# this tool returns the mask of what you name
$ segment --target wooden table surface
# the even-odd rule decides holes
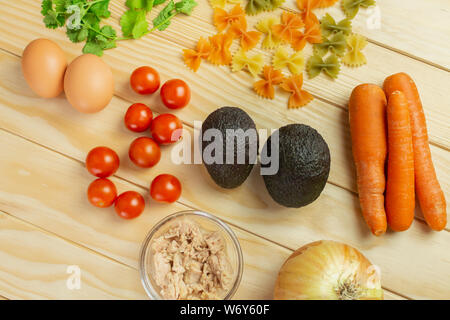
[[[418,208],[413,226],[403,234],[390,232],[378,238],[371,235],[361,216],[356,190],[348,125],[347,101],[352,88],[363,82],[381,83],[391,73],[405,71],[414,78],[420,90],[428,126],[431,150],[439,181],[450,203],[450,103],[448,97],[450,82],[450,2],[446,0],[377,0],[379,11],[361,11],[354,20],[353,31],[367,36],[369,43],[364,52],[369,64],[358,69],[342,68],[339,78],[333,82],[322,75],[312,80],[305,78],[304,87],[316,97],[313,102],[300,110],[287,110],[287,95],[279,92],[273,101],[259,99],[251,90],[253,79],[246,72],[230,73],[229,67],[215,67],[205,62],[196,74],[185,67],[181,57],[182,48],[192,48],[200,36],[210,36],[216,32],[212,24],[212,10],[206,0],[200,0],[191,17],[176,17],[165,32],[156,32],[136,41],[121,41],[117,48],[106,52],[103,58],[113,69],[115,81],[115,95],[106,110],[94,115],[82,115],[71,108],[63,96],[53,99],[40,99],[27,87],[21,72],[20,59],[23,49],[33,38],[46,37],[57,42],[71,60],[81,53],[82,45],[70,43],[63,30],[45,29],[40,12],[40,0],[0,0],[0,299],[146,299],[138,274],[139,248],[146,234],[157,221],[176,211],[195,208],[215,214],[231,225],[239,238],[244,252],[245,267],[242,282],[235,299],[271,299],[274,283],[281,264],[293,250],[311,241],[330,239],[347,243],[359,249],[375,264],[381,268],[386,299],[419,299],[450,298],[450,226],[441,232],[432,232],[426,225]],[[239,106],[250,114],[259,128],[276,128],[289,123],[305,123],[317,129],[329,144],[333,161],[329,180],[320,198],[309,206],[296,210],[279,207],[271,200],[256,169],[242,186],[234,190],[221,190],[210,179],[202,165],[175,165],[170,160],[171,147],[162,148],[162,161],[152,170],[138,170],[127,158],[127,148],[136,135],[126,130],[122,121],[125,110],[133,102],[147,102],[155,113],[167,112],[157,94],[144,98],[133,93],[128,84],[130,72],[140,65],[151,65],[158,69],[163,80],[176,77],[186,79],[194,92],[190,105],[176,114],[182,119],[187,130],[192,131],[194,120],[203,120],[210,112],[223,105]],[[118,151],[122,164],[113,179],[119,191],[136,190],[145,195],[147,206],[142,216],[132,221],[121,220],[112,209],[98,209],[91,206],[85,196],[87,186],[94,179],[85,170],[83,162],[88,151],[97,145],[106,145]],[[148,186],[153,177],[163,172],[175,174],[184,183],[183,195],[176,204],[162,205],[148,199]],[[70,290],[66,284],[68,277],[67,266],[78,265],[81,271],[81,288]],[[118,19],[124,11],[124,0],[112,0],[110,24],[119,31]],[[382,18],[380,28],[368,28],[367,22],[375,16]],[[281,10],[297,10],[293,0],[287,0]],[[337,5],[327,11],[339,19],[343,14]],[[263,51],[268,62],[270,53]]]

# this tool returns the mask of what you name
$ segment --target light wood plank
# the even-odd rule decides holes
[[[42,226],[58,234],[72,239],[95,250],[102,251],[126,263],[131,262],[134,267],[138,256],[139,242],[134,239],[141,239],[145,229],[136,227],[142,224],[148,228],[152,225],[155,217],[161,217],[153,202],[150,209],[145,212],[145,223],[141,218],[130,225],[122,227],[124,223],[111,212],[90,207],[86,200],[80,201],[83,193],[79,186],[89,183],[90,177],[79,172],[80,164],[74,161],[46,150],[40,150],[38,146],[1,131],[0,138],[2,145],[13,145],[16,153],[27,153],[31,158],[40,158],[40,161],[21,162],[14,158],[7,164],[4,157],[0,161],[2,171],[15,172],[16,178],[10,181],[25,183],[31,189],[44,191],[57,186],[62,190],[60,194],[53,193],[46,198],[37,195],[31,196],[29,190],[19,191],[9,188],[10,204],[3,205],[4,194],[1,190],[1,208],[5,207],[19,216]],[[84,299],[127,298],[140,299],[144,298],[137,270],[113,261],[57,237],[0,212],[0,253],[2,257],[0,265],[0,292],[14,299]],[[278,271],[284,261],[292,252],[261,239],[239,229],[235,229],[242,245],[246,262],[242,281],[235,298],[240,299],[271,299],[274,282]],[[65,283],[67,278],[66,269],[68,265],[79,265],[82,271],[82,290],[67,290]],[[124,241],[134,242],[131,259],[125,259],[116,252],[125,246],[120,243]],[[93,216],[90,222],[66,223],[61,221],[75,219],[83,212]],[[143,190],[113,178],[118,188]],[[60,200],[50,202],[75,209],[64,211],[46,203],[51,198]],[[402,299],[401,297],[386,291],[386,299]],[[110,248],[100,249],[94,240],[108,244]],[[130,237],[127,241],[112,232],[117,229],[120,234]],[[173,210],[187,209],[177,204],[170,207]],[[20,210],[32,210],[33,218]],[[97,231],[100,224],[105,231]],[[67,181],[71,181],[70,186],[66,187]],[[152,223],[148,223],[150,214]]]
[[[70,243],[23,222],[0,211],[0,294],[7,296],[12,299],[145,299],[146,295],[140,283],[139,274],[137,270],[106,258]],[[81,273],[81,289],[69,289],[66,283],[70,275],[67,271],[68,266],[79,266]]]
[[[0,130],[0,141],[3,151],[0,157],[0,209],[58,235],[75,242],[130,266],[135,269],[131,273],[137,280],[131,283],[130,278],[112,270],[106,275],[113,285],[112,279],[117,278],[119,286],[123,280],[138,292],[142,292],[137,269],[141,243],[153,225],[167,215],[175,212],[190,209],[180,204],[164,205],[149,200],[148,191],[117,179],[113,179],[119,191],[134,190],[141,192],[150,203],[140,218],[130,221],[125,221],[116,215],[113,208],[101,209],[90,206],[85,194],[88,185],[93,179],[80,163],[38,146],[8,133]],[[49,266],[55,264],[62,265],[79,264],[84,271],[102,274],[108,269],[107,264],[98,263],[89,265],[73,250],[66,250],[64,255],[59,255],[60,250],[32,237],[26,238],[21,233],[4,231],[0,238],[2,245],[0,268],[5,279],[0,286],[7,288],[19,296],[14,296],[8,291],[8,296],[14,298],[20,297],[20,288],[30,293],[22,297],[37,298],[31,290],[39,290],[38,283],[28,280],[33,278],[33,273],[26,274],[28,269],[33,269],[32,261],[42,254],[48,251],[48,255],[41,256],[39,262],[48,263],[49,268],[42,267],[47,276],[58,269]],[[275,279],[281,265],[292,252],[239,229],[234,228],[244,251],[245,268],[242,283],[235,297],[241,299],[271,299]],[[60,288],[53,284],[47,290],[39,293],[54,297],[51,293],[64,295]],[[24,277],[23,281],[19,281],[20,275],[14,276],[13,272],[19,265]],[[100,296],[101,292],[87,291],[82,294],[93,297]],[[29,264],[24,263],[28,256],[31,260]],[[21,252],[14,257],[12,252]],[[1,229],[8,229],[6,224]],[[62,260],[55,260],[58,256]],[[49,249],[44,252],[42,248]],[[105,297],[109,294],[106,290]],[[30,254],[36,250],[36,254]],[[11,245],[17,242],[16,246]]]
[[[364,34],[373,42],[402,53],[441,67],[450,70],[450,61],[447,56],[450,49],[450,22],[449,2],[445,0],[429,0],[425,1],[417,0],[400,1],[382,0],[377,0],[377,8],[371,8],[366,10],[361,9],[358,14],[353,20],[353,32]],[[320,17],[324,12],[328,12],[337,19],[345,18],[339,2],[331,8],[314,11]],[[298,11],[295,0],[285,0],[284,8]],[[379,12],[380,23],[379,28],[372,23],[378,14],[377,9]]]
[[[153,34],[136,41],[127,41],[119,43],[119,47],[106,53],[104,59],[113,67],[116,83],[116,93],[122,97],[132,101],[144,100],[139,96],[132,93],[128,86],[128,78],[131,70],[140,65],[147,64],[158,65],[163,78],[180,77],[187,79],[194,91],[192,102],[189,107],[178,112],[182,119],[192,125],[193,121],[203,119],[214,109],[222,105],[234,105],[241,106],[251,114],[260,126],[271,128],[285,122],[286,118],[301,122],[307,115],[305,109],[324,108],[324,112],[333,112],[319,101],[315,101],[302,110],[288,111],[286,107],[287,95],[281,92],[274,101],[261,100],[251,90],[253,80],[250,75],[243,72],[231,74],[228,67],[217,68],[207,63],[203,64],[198,74],[194,74],[185,67],[181,57],[181,48],[192,47],[200,36],[208,36],[216,32],[211,23],[212,11],[206,0],[199,0],[200,5],[196,8],[192,17],[177,17],[166,31]],[[395,72],[406,71],[415,79],[420,89],[429,126],[430,141],[445,148],[450,149],[450,129],[446,121],[447,98],[441,84],[450,82],[450,73],[432,67],[373,44],[369,44],[365,51],[369,61],[368,65],[358,69],[343,68],[339,79],[332,81],[322,75],[314,79],[305,81],[305,87],[315,95],[346,109],[347,100],[352,88],[362,82],[370,82],[381,84],[386,76]],[[23,49],[30,40],[39,37],[45,36],[58,41],[72,57],[80,54],[81,45],[69,43],[63,31],[45,29],[39,11],[39,3],[22,1],[0,8],[0,47],[20,55]],[[111,4],[113,15],[109,21],[116,29],[120,29],[117,23],[119,15],[124,11],[122,0],[114,0]],[[145,100],[152,104],[152,108],[161,112],[166,110],[156,95]],[[22,20],[21,24],[16,27],[14,34],[10,33],[9,22],[11,17]],[[259,17],[249,18],[250,22],[259,18]]]
[[[90,148],[97,145],[109,145],[121,154],[122,164],[119,175],[146,188],[154,176],[162,172],[170,172],[179,177],[185,186],[181,202],[213,213],[232,223],[294,249],[306,243],[320,239],[333,239],[348,243],[360,249],[382,269],[386,288],[410,297],[442,297],[449,294],[445,281],[450,271],[446,248],[450,242],[449,232],[434,233],[417,221],[408,232],[400,234],[390,233],[381,238],[372,237],[360,216],[357,198],[351,193],[333,185],[328,184],[319,200],[307,207],[297,210],[281,208],[270,199],[255,169],[246,183],[238,189],[226,191],[216,187],[201,165],[173,165],[169,160],[170,148],[163,148],[162,162],[152,170],[138,170],[126,159],[127,147],[135,136],[123,129],[122,118],[127,103],[115,98],[107,109],[96,115],[86,116],[73,111],[62,98],[46,100],[34,98],[22,90],[29,90],[17,84],[12,75],[8,80],[1,80],[3,89],[5,82],[12,87],[0,93],[2,116],[0,126],[25,137],[82,161]],[[6,211],[16,207],[16,202],[24,197],[32,197],[34,201],[22,201],[26,207],[20,211],[21,218],[54,230],[66,230],[68,238],[75,239],[82,234],[90,237],[90,247],[127,263],[133,263],[145,230],[167,213],[168,208],[151,202],[149,213],[140,218],[138,225],[124,224],[112,215],[91,215],[97,210],[93,208],[87,213],[82,209],[86,202],[84,194],[88,182],[77,183],[76,193],[68,195],[66,181],[76,181],[77,176],[90,178],[80,165],[72,178],[65,178],[51,186],[52,196],[49,200],[30,183],[18,180],[17,171],[3,168],[6,180],[15,182],[0,186],[3,193],[1,204]],[[49,170],[65,177],[67,169],[59,168],[57,161],[46,161],[41,151],[20,163],[24,169],[34,175],[39,173],[26,168],[36,161],[42,173]],[[34,214],[34,207],[27,204],[44,202],[49,207],[38,216]],[[11,162],[27,158],[16,151],[13,155],[3,155]],[[141,231],[142,238],[133,242],[130,238],[136,236],[136,232],[131,233],[136,227]],[[74,197],[82,200],[67,208],[65,203]],[[5,64],[0,69],[11,75],[15,74]],[[4,101],[12,94],[15,99],[9,102]],[[421,274],[412,274],[419,269]],[[26,175],[21,179],[31,179]],[[68,213],[60,216],[60,211]],[[429,287],[424,287],[424,283],[429,283]],[[18,199],[15,193],[21,194]]]
[[[122,118],[128,102],[114,98],[108,108],[98,114],[86,116],[78,113],[71,108],[63,97],[49,100],[36,98],[32,92],[23,84],[24,80],[19,70],[20,66],[19,59],[5,53],[0,53],[0,99],[3,117],[0,118],[0,126],[23,136],[28,137],[39,143],[60,151],[82,161],[86,153],[97,144],[106,144],[104,136],[108,137],[107,142],[123,155],[128,165],[127,169],[130,177],[140,176],[139,181],[145,185],[150,177],[130,164],[126,156],[129,143],[135,136],[125,129],[122,123]],[[350,136],[347,124],[347,114],[344,110],[337,108],[331,108],[327,111],[322,107],[311,107],[305,110],[301,122],[319,129],[330,146],[332,156],[330,182],[356,193],[355,174],[352,158]],[[210,186],[214,188],[217,198],[223,194],[223,190],[217,189],[207,176],[201,166],[173,165],[165,161],[152,170],[160,172],[176,172],[178,176],[187,181],[203,175],[208,184],[202,187],[202,192],[210,192]],[[450,177],[447,169],[450,164],[448,152],[439,148],[432,146],[432,152],[438,175],[445,193],[450,194]],[[193,194],[188,196],[190,205],[199,206],[202,202],[202,198]],[[170,149],[166,147],[163,151],[167,160],[170,156]],[[285,118],[284,123],[293,122],[291,118]],[[193,133],[191,128],[186,128],[192,137]],[[94,135],[99,138],[94,141],[90,135]],[[416,216],[423,218],[419,210]],[[37,118],[44,119],[36,122],[32,120]],[[20,125],[26,121],[27,126]],[[256,193],[253,198],[259,198]],[[90,140],[90,144],[83,143]],[[260,201],[254,200],[255,204]]]

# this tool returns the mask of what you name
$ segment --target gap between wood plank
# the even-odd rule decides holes
[[[61,239],[68,243],[73,245],[79,248],[84,249],[88,251],[93,254],[96,254],[105,258],[112,262],[117,263],[126,267],[135,270],[139,269],[132,266],[115,259],[100,252],[92,249],[82,244],[69,239],[49,230],[43,228],[33,223],[16,216],[13,214],[0,209],[0,211],[6,215],[23,223],[31,226],[37,229],[42,232]],[[1,130],[11,134],[5,130],[1,129]],[[28,142],[32,142],[27,140]]]
[[[428,60],[411,54],[396,48],[390,46],[372,39],[366,37],[367,41],[373,44],[383,48],[397,53],[412,59],[431,66],[450,73],[450,69]],[[281,6],[280,9],[290,12],[294,13],[298,13],[300,12],[287,7]]]
[[[347,107],[334,102],[327,99],[319,96],[316,94],[312,94],[316,99],[329,105],[333,107],[341,109],[348,113],[348,109]],[[429,144],[442,149],[446,151],[450,151],[450,147],[448,147],[432,141],[429,141]],[[134,103],[135,102],[129,99],[125,96],[123,96],[118,93],[114,92],[114,96],[130,103]],[[6,49],[0,47],[0,50],[8,54],[16,57],[20,59],[21,59],[21,55],[17,54]],[[185,45],[178,41],[175,41],[169,37],[164,36],[164,33],[160,33],[163,35],[161,37],[166,40],[173,43],[182,46]],[[180,119],[182,123],[189,127],[193,129],[193,127],[191,124]]]
[[[98,255],[114,263],[117,263],[126,267],[134,270],[139,271],[139,269],[115,259],[102,253],[85,246],[86,245],[81,244],[51,231],[45,229],[39,226],[3,210],[0,210],[0,212],[15,220],[17,220],[36,229],[41,232],[55,237],[61,239],[69,244],[73,245],[81,249],[87,250],[90,253]],[[240,227],[228,222],[225,219],[224,221],[236,228],[240,230],[253,235],[267,241],[284,248],[292,253],[295,250],[262,237],[252,232],[250,232]],[[390,289],[388,289],[382,286],[383,290],[391,293],[407,300],[413,300],[413,299]],[[7,133],[23,139],[23,138],[0,128],[3,131]],[[146,189],[141,186],[131,182],[128,182],[138,187],[142,189]],[[81,162],[68,156],[65,157],[76,162]],[[11,300],[1,294],[0,297],[6,300]],[[50,151],[52,151],[64,156],[64,155],[56,151],[46,148]],[[128,181],[119,177],[115,176],[115,177],[124,181]],[[24,139],[32,144],[34,142]],[[190,205],[186,207],[192,208]]]
[[[76,161],[83,163],[82,161],[74,158],[70,156],[56,150],[48,147],[33,140],[23,136],[15,133],[3,128],[0,128],[4,131],[22,138],[28,141],[36,144],[49,150]],[[346,187],[334,182],[328,181],[326,182],[332,185],[341,188],[353,194],[358,195],[358,193]],[[146,189],[144,186],[135,183],[119,176],[114,175],[115,177],[139,187]],[[16,57],[21,59],[21,56],[3,48],[0,48],[0,50],[8,54]],[[118,99],[128,102],[132,103],[134,102],[116,93],[113,95]],[[321,100],[343,110],[348,113],[347,108],[338,106],[337,104],[333,104],[329,102],[325,99],[319,98]],[[258,236],[261,238],[278,245],[282,247],[286,247],[279,243],[273,241],[262,236]],[[429,142],[430,144],[442,149],[449,151],[448,149],[441,146],[435,143]],[[426,224],[423,218],[419,217],[415,217],[416,220],[424,224]],[[193,129],[193,126],[181,120],[183,124],[192,129]],[[190,206],[180,201],[176,201],[183,205],[193,209],[197,209]],[[447,227],[443,230],[450,232],[450,227]],[[236,226],[238,228],[247,232],[249,231]]]

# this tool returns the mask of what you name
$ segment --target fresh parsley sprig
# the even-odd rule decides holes
[[[91,1],[83,0],[43,0],[41,6],[41,12],[44,16],[44,22],[47,28],[51,28],[66,27],[66,33],[70,41],[77,43],[80,42],[86,42],[83,48],[83,53],[91,53],[100,56],[103,54],[103,50],[115,48],[117,39],[116,31],[109,25],[100,26],[101,20],[109,17],[111,13],[108,9],[110,0],[95,0]]]
[[[115,48],[118,40],[137,39],[148,33],[158,30],[165,30],[170,24],[172,18],[179,13],[190,15],[193,8],[198,4],[193,0],[182,0],[176,3],[171,0],[153,21],[153,27],[150,31],[146,18],[147,14],[156,6],[162,4],[168,0],[126,0],[126,5],[128,9],[122,16],[120,20],[123,37],[119,38],[114,30],[111,26],[105,25],[101,26],[100,23],[103,19],[109,18],[111,14],[108,8],[111,0],[43,0],[41,4],[41,12],[44,17],[44,23],[47,28],[55,29],[61,27],[66,27],[66,33],[71,42],[85,42],[82,53],[92,53],[102,57],[104,50]]]
[[[170,24],[173,17],[179,13],[182,13],[186,15],[191,15],[193,8],[198,4],[193,0],[182,0],[176,3],[172,0],[170,0],[166,6],[153,21],[153,28],[149,31],[152,32],[158,29],[158,30],[162,31],[166,29]]]

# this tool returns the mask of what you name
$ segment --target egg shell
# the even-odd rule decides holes
[[[23,53],[22,60],[22,72],[27,83],[35,94],[41,97],[48,98],[52,98],[57,96],[62,93],[64,76],[67,66],[67,60],[63,51],[55,42],[47,39],[40,38],[32,41],[28,44]]]
[[[111,100],[114,92],[114,84],[113,75],[111,69],[102,59],[95,55],[91,54],[84,54],[73,60],[69,65],[66,71],[64,79],[64,90],[68,101],[74,108],[83,113],[92,113],[99,112],[107,106]]]

